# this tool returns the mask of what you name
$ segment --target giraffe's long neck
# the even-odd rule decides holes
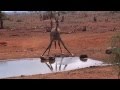
[[[59,23],[58,19],[56,17],[56,26],[55,30],[58,31]]]
[[[56,24],[55,31],[58,31],[59,24],[57,22]]]

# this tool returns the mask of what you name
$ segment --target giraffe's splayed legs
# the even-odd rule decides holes
[[[62,40],[60,38],[60,41],[66,50],[73,56],[73,55],[67,48]]]
[[[50,50],[53,40],[52,40],[45,51],[43,51],[45,52],[41,55],[42,57],[49,48],[48,55],[49,55]]]
[[[58,40],[58,45],[60,49],[62,55],[62,51],[60,43],[62,44],[66,51],[67,49],[68,53],[70,53],[73,57],[73,55],[67,48],[62,40],[60,40],[62,39]],[[43,56],[48,49],[48,56],[50,52],[50,51],[53,41],[55,42],[55,49],[56,47],[56,41],[52,40],[51,41],[47,48],[42,55]]]

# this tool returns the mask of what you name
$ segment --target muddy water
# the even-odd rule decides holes
[[[14,59],[11,61],[12,60],[8,61],[0,61],[0,78],[15,77],[15,76],[28,75],[42,74],[51,73],[63,71],[71,70],[75,69],[84,68],[92,66],[97,66],[106,65],[103,62],[95,60],[89,59],[85,62],[81,61],[78,57],[72,57],[58,58],[59,57],[55,58],[55,63],[51,64],[51,65],[53,69],[53,71],[51,71],[51,70],[47,65],[47,64],[49,65],[48,61],[47,63],[41,63],[41,62],[40,58],[29,58],[21,59],[17,60],[19,59]]]

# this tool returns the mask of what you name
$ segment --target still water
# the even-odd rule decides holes
[[[63,57],[65,58],[56,57],[55,60],[56,61],[52,64],[51,65],[53,69],[51,72],[51,69],[47,66],[49,65],[48,61],[47,63],[41,63],[41,62],[40,58],[28,58],[18,59],[8,60],[10,61],[6,60],[0,61],[0,78],[15,77],[15,76],[28,75],[42,74],[51,73],[65,71],[72,70],[76,69],[89,67],[92,66],[98,66],[107,65],[102,62],[97,60],[95,60],[88,58],[86,62],[81,61],[79,58],[80,57]]]

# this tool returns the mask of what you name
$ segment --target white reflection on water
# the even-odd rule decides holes
[[[44,74],[48,73],[52,73],[52,72],[45,63],[41,63],[41,62],[40,58],[27,58],[23,59],[13,59],[13,61],[0,61],[0,78],[15,77],[15,76],[26,75]],[[52,64],[53,70],[53,72],[56,72],[56,67],[58,72],[60,68],[61,67],[61,71],[73,70],[73,69],[84,68],[92,66],[99,66],[104,65],[103,62],[95,60],[89,59],[85,62],[79,61],[81,60],[77,57],[65,57],[62,61],[62,65],[61,62],[61,58],[56,57],[58,58],[55,59],[55,63]],[[65,65],[67,65],[66,69],[65,66]],[[56,65],[57,62],[57,67]],[[61,63],[61,66],[60,65]],[[65,70],[64,69],[65,67]]]

